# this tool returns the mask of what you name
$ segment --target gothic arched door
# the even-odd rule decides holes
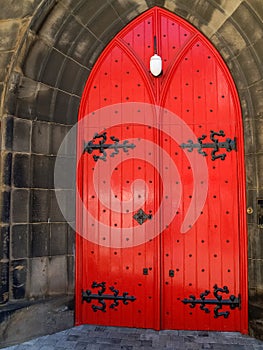
[[[76,304],[76,324],[89,323],[93,324],[164,329],[222,330],[247,332],[247,286],[244,164],[242,122],[237,92],[230,75],[222,59],[209,42],[196,29],[180,18],[165,10],[155,7],[136,18],[111,41],[99,58],[91,72],[82,97],[78,128],[78,160]],[[150,57],[155,53],[162,58],[162,73],[155,77],[149,70]]]

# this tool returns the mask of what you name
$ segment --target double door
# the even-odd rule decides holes
[[[181,19],[164,10],[153,8],[132,22],[114,38],[99,58],[90,75],[82,99],[79,118],[78,149],[77,224],[76,311],[76,324],[82,323],[162,329],[190,329],[233,330],[246,331],[246,247],[243,191],[244,191],[242,125],[236,90],[221,58],[201,34]],[[149,71],[149,61],[155,50],[163,59],[163,73],[155,78]]]

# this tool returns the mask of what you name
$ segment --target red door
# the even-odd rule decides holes
[[[224,63],[210,43],[195,29],[180,18],[162,9],[155,7],[137,18],[116,36],[103,52],[93,69],[86,85],[81,104],[78,129],[77,254],[76,283],[76,324],[86,323],[162,329],[175,329],[247,331],[246,229],[245,222],[243,143],[241,114],[236,90]],[[162,73],[156,77],[149,71],[149,61],[155,52],[162,58]]]

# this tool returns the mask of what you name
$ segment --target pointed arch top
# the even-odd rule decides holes
[[[86,109],[88,97],[93,100],[91,86],[96,80],[96,76],[101,78],[101,71],[105,66],[115,68],[116,74],[123,69],[120,64],[125,58],[127,67],[130,67],[135,81],[136,79],[134,72],[138,75],[137,81],[142,81],[143,86],[147,92],[147,99],[142,102],[147,102],[163,106],[166,104],[168,90],[176,73],[183,69],[190,69],[181,67],[187,66],[184,61],[193,61],[191,69],[195,66],[197,72],[198,66],[204,69],[210,67],[211,72],[217,70],[215,74],[219,75],[223,78],[227,93],[233,101],[235,108],[240,110],[238,95],[233,80],[225,63],[219,53],[206,37],[191,24],[184,19],[165,9],[155,6],[140,15],[134,19],[114,37],[104,50],[95,64],[87,81],[82,98],[80,109],[79,118],[87,114],[90,109]],[[156,37],[157,49],[158,54],[162,57],[163,65],[163,75],[157,79],[149,73],[149,66],[150,58],[154,52],[154,37]],[[91,109],[97,109],[113,103],[126,102],[110,98],[105,97],[99,105],[92,105]],[[105,71],[103,78],[106,82],[109,77]],[[126,75],[123,83],[130,81]],[[128,102],[135,101],[129,98]],[[140,97],[137,102],[141,102]]]

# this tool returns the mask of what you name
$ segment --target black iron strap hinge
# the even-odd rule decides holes
[[[101,288],[96,295],[90,290],[82,291],[82,302],[85,301],[90,304],[92,300],[97,300],[101,305],[101,306],[92,304],[92,308],[94,312],[100,311],[105,312],[106,312],[106,305],[107,307],[105,300],[110,300],[114,302],[112,303],[111,303],[109,307],[113,309],[117,307],[119,305],[119,301],[122,301],[124,305],[127,305],[129,301],[133,302],[137,299],[133,296],[129,296],[129,292],[123,292],[123,294],[119,296],[119,290],[116,289],[112,286],[108,288],[114,293],[112,294],[104,294],[106,290],[106,282],[104,282],[98,283],[94,281],[92,284],[91,288]]]
[[[185,304],[190,304],[191,309],[192,308],[196,308],[194,307],[199,304],[200,305],[200,309],[204,311],[206,313],[210,313],[210,310],[205,306],[208,305],[216,305],[214,309],[214,318],[218,318],[218,317],[222,316],[227,319],[230,313],[229,311],[219,312],[222,308],[225,304],[225,306],[229,306],[232,311],[236,308],[240,308],[241,300],[240,301],[240,296],[237,297],[233,295],[230,295],[229,299],[223,299],[222,295],[218,294],[219,292],[222,293],[229,294],[229,290],[227,286],[225,286],[222,288],[218,288],[218,286],[214,285],[214,289],[213,293],[216,299],[206,299],[206,298],[210,293],[209,289],[204,291],[204,292],[200,294],[200,299],[195,299],[197,298],[193,295],[188,296],[191,299],[185,299],[181,301]]]
[[[87,152],[88,153],[90,154],[97,150],[98,152],[103,155],[93,155],[93,159],[96,161],[101,160],[106,161],[107,154],[106,150],[109,149],[113,151],[110,155],[110,157],[114,157],[115,155],[119,154],[119,150],[121,149],[126,153],[130,150],[128,149],[133,149],[136,147],[134,143],[129,143],[129,141],[125,140],[121,143],[120,143],[119,139],[114,136],[110,136],[110,140],[111,140],[115,143],[106,143],[107,141],[107,132],[100,133],[102,134],[95,133],[92,140],[88,141],[89,142],[84,142],[84,148],[83,153]],[[96,139],[100,139],[99,142],[96,143]]]
[[[209,155],[203,150],[206,149],[212,149],[211,156],[211,158],[214,162],[214,160],[219,159],[224,160],[226,156],[226,153],[216,154],[218,153],[220,149],[224,149],[228,152],[232,151],[233,150],[237,151],[236,144],[236,138],[233,139],[227,138],[222,142],[215,138],[215,136],[224,137],[225,137],[225,134],[223,130],[221,130],[218,132],[211,130],[210,133],[210,139],[213,143],[203,143],[203,140],[206,139],[207,135],[202,135],[202,136],[198,138],[198,143],[193,143],[192,139],[191,141],[189,139],[187,143],[183,143],[179,146],[184,149],[188,149],[188,153],[193,151],[193,149],[198,149],[198,153],[199,153],[204,156],[205,156]]]

